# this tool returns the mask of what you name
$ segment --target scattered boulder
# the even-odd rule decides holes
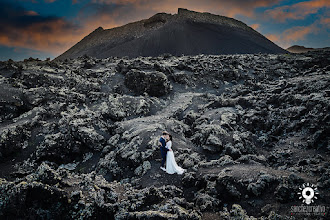
[[[166,75],[160,72],[148,72],[136,70],[131,70],[125,74],[125,85],[136,93],[139,94],[147,93],[151,96],[155,96],[158,97],[163,96],[169,93],[171,88],[170,82],[168,80]]]
[[[7,120],[9,120],[19,116],[25,112],[26,112],[31,109],[31,106],[26,97],[20,89],[15,88],[11,86],[6,83],[1,83],[1,80],[0,82],[0,122]]]
[[[215,187],[218,193],[220,199],[224,202],[229,202],[238,201],[241,199],[242,193],[240,192],[241,184],[242,183],[237,182],[233,176],[220,174],[217,179]]]

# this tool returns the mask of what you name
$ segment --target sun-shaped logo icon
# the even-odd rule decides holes
[[[319,194],[318,191],[317,187],[312,184],[306,183],[308,184],[303,184],[302,188],[299,188],[300,190],[301,191],[297,193],[300,195],[299,199],[303,199],[303,202],[307,204],[308,205],[314,202],[313,198],[314,199],[317,199],[317,196],[315,195]]]

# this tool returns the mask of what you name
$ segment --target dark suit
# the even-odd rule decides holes
[[[166,161],[166,157],[168,149],[164,146],[166,146],[166,141],[162,136],[159,141],[161,142],[160,150],[162,158],[161,167],[164,167]]]

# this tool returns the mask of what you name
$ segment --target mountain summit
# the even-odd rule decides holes
[[[208,13],[201,13],[179,8],[177,14],[158,13],[148,19],[143,20],[127,24],[123,26],[104,30],[101,26],[91,33],[64,53],[56,58],[57,60],[69,58],[76,58],[85,54],[97,58],[106,58],[112,56],[116,56],[120,57],[125,56],[131,57],[144,56],[157,56],[161,54],[168,53],[175,55],[218,54],[233,54],[237,53],[241,54],[254,53],[285,53],[287,52],[244,23],[235,19]]]

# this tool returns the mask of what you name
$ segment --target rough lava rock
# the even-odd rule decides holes
[[[125,85],[130,89],[131,89],[138,94],[148,93],[151,96],[155,96],[157,97],[165,95],[169,92],[171,87],[166,75],[164,73],[160,72],[147,72],[135,70],[131,70],[125,74]]]
[[[312,205],[330,205],[329,119],[330,93],[330,51],[315,51],[303,54],[253,54],[180,56],[164,55],[156,57],[118,58],[95,59],[87,56],[59,61],[41,61],[30,59],[20,62],[6,61],[0,63],[0,219],[194,219],[291,219],[290,207],[304,205],[298,194],[303,184],[314,184],[319,194]],[[187,170],[183,175],[169,175],[160,170],[160,154],[157,142],[163,130],[169,131],[173,136],[173,149],[177,163]],[[157,27],[166,15],[159,15],[145,24],[149,27]],[[325,213],[318,219],[328,219],[328,207]],[[316,216],[302,216],[307,220]],[[301,216],[293,216],[298,220]]]

